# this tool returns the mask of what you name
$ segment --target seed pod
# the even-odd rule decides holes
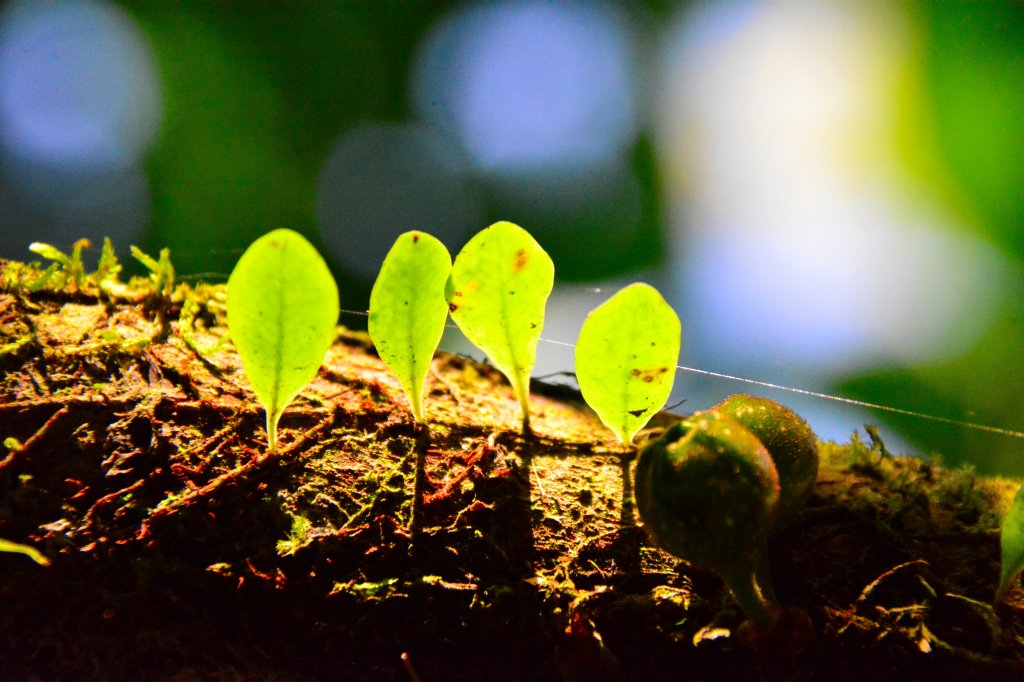
[[[780,492],[776,529],[785,528],[803,506],[812,491],[818,473],[819,459],[816,436],[805,420],[791,410],[770,399],[739,394],[728,397],[711,409],[728,416],[740,423],[756,436],[769,452],[778,473]]]
[[[779,492],[778,475],[767,450],[755,436],[734,420],[718,413],[707,412],[697,414],[668,429],[664,435],[641,452],[637,465],[635,491],[638,510],[653,543],[685,560],[716,572],[723,578],[750,619],[761,629],[769,629],[774,622],[778,608],[766,601],[754,579],[754,573],[761,551],[775,520]]]

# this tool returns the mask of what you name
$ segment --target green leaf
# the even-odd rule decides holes
[[[325,262],[313,246],[301,234],[280,228],[256,240],[242,256],[229,277],[227,288],[227,316],[229,332],[237,348],[252,387],[267,412],[267,431],[271,450],[276,449],[278,419],[289,403],[313,379],[333,340],[339,311],[337,286]]]
[[[995,600],[996,605],[1002,601],[1011,583],[1024,567],[1024,486],[1018,489],[1001,529],[1001,577]]]
[[[170,252],[168,248],[161,249],[158,260],[154,259],[136,246],[130,245],[130,251],[132,256],[150,271],[150,279],[153,283],[156,291],[164,295],[170,295],[174,289],[175,270],[170,260]]]
[[[71,262],[68,256],[52,245],[40,242],[33,242],[28,247],[30,251],[50,260],[60,263],[66,266]]]
[[[423,390],[430,363],[441,337],[448,314],[448,306],[445,299],[445,286],[452,269],[452,262],[448,251],[440,241],[426,233],[413,231],[400,235],[384,260],[370,296],[368,331],[381,358],[398,377],[409,400],[416,422],[424,422]]]
[[[677,315],[655,288],[643,283],[634,283],[621,290],[589,314],[581,329],[575,351],[576,372],[582,396],[623,444],[631,444],[634,436],[665,403],[671,391],[679,355],[681,325]]]
[[[523,413],[523,431],[529,431],[529,379],[535,363],[536,348],[543,326],[546,301],[552,289],[554,277],[554,265],[546,252],[523,228],[508,222],[498,222],[483,230],[473,237],[456,257],[446,290],[446,295],[452,317],[469,340],[486,353],[493,365],[505,374],[516,391]]]
[[[122,269],[115,252],[109,237],[105,236],[97,269],[94,274],[97,281],[102,283],[107,280],[116,280]]]
[[[19,553],[23,554],[42,566],[47,566],[51,563],[45,556],[32,547],[2,539],[0,539],[0,552]]]

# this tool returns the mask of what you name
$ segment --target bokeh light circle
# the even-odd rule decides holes
[[[521,171],[540,167],[586,165],[616,157],[634,139],[637,125],[636,88],[630,34],[618,13],[605,4],[557,3],[530,1],[466,6],[436,24],[418,50],[412,84],[413,107],[417,114],[460,142],[479,171]]]
[[[317,215],[323,242],[331,256],[352,274],[370,282],[376,276],[387,252],[398,235],[409,230],[422,230],[440,238],[454,255],[472,232],[485,227],[481,202],[468,181],[465,162],[460,153],[428,126],[421,124],[364,123],[352,128],[339,138],[321,169],[317,193]]]
[[[159,84],[154,62],[139,28],[119,9],[109,4],[85,0],[56,0],[52,2],[12,2],[0,19],[0,143],[7,155],[36,162],[83,167],[126,167],[136,162],[152,142],[159,127],[161,107]]]

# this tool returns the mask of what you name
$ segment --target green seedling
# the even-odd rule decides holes
[[[154,259],[133,244],[130,248],[133,257],[150,271],[150,279],[153,284],[153,291],[164,296],[170,296],[174,289],[175,277],[175,271],[170,259],[170,250],[165,248],[160,251],[158,259]]]
[[[1011,584],[1024,567],[1024,486],[1021,486],[1016,493],[1008,513],[1001,528],[1001,576],[995,599],[996,604],[1000,603],[1004,598]]]
[[[277,445],[277,426],[284,409],[315,376],[334,337],[339,310],[339,302],[337,286],[323,258],[305,238],[292,230],[278,229],[256,240],[240,258],[229,278],[227,286],[227,316],[228,328],[254,392],[266,410],[269,448],[275,452]]]
[[[452,318],[471,342],[486,353],[492,363],[508,378],[516,393],[522,410],[522,426],[524,434],[530,433],[529,394],[529,381],[535,362],[536,348],[543,326],[546,301],[553,287],[554,265],[546,252],[523,228],[508,222],[498,222],[481,231],[468,242],[456,258],[446,288],[446,297]]]
[[[739,394],[730,396],[710,409],[731,417],[752,432],[763,444],[771,456],[778,473],[780,488],[778,515],[775,525],[776,530],[786,527],[806,502],[812,491],[817,478],[819,456],[816,436],[805,420],[788,408],[770,399]]]
[[[50,561],[33,547],[9,541],[4,539],[0,539],[0,552],[15,553],[23,554],[40,565],[45,566],[50,565]]]
[[[816,481],[819,462],[817,438],[804,419],[791,410],[770,399],[738,394],[727,398],[711,409],[733,418],[757,437],[769,452],[778,473],[780,488],[778,512],[773,531],[780,530],[788,525],[806,502]],[[770,573],[767,539],[761,550],[756,576],[763,591],[774,600],[774,588]]]
[[[415,421],[424,423],[423,391],[432,358],[441,337],[448,314],[448,305],[445,299],[445,287],[452,269],[451,257],[443,244],[429,234],[413,231],[400,235],[386,257],[371,292],[368,325],[369,334],[381,358],[398,378],[409,401]]]
[[[80,239],[73,244],[72,251],[69,256],[50,244],[35,242],[29,245],[29,250],[54,263],[43,273],[40,278],[30,283],[26,283],[26,287],[31,291],[37,291],[49,285],[56,289],[71,285],[80,290],[85,285],[86,275],[85,267],[82,258],[82,251],[91,247],[91,242],[87,239]]]
[[[588,404],[625,446],[631,444],[635,435],[665,403],[671,393],[680,346],[680,321],[674,310],[665,301],[655,288],[643,283],[635,283],[622,289],[588,315],[580,331],[575,352],[576,373],[582,395]]]
[[[669,428],[663,436],[642,450],[636,469],[635,494],[639,513],[654,544],[682,559],[715,572],[723,579],[750,620],[759,630],[766,631],[774,627],[779,611],[773,600],[764,595],[755,577],[761,549],[771,531],[776,516],[779,494],[778,474],[766,448],[752,433],[731,418],[714,412],[699,413]]]

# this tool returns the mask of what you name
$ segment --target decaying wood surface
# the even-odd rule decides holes
[[[422,502],[412,528],[417,432],[396,379],[384,367],[364,334],[341,330],[316,379],[281,419],[282,449],[267,455],[263,412],[255,402],[230,343],[224,341],[222,288],[155,285],[148,279],[105,288],[84,279],[30,292],[25,284],[40,274],[3,261],[0,266],[0,437],[6,440],[0,463],[0,537],[38,547],[53,563],[44,569],[20,555],[3,555],[0,668],[11,679],[701,680],[786,679],[1024,679],[1024,593],[1017,587],[998,609],[989,606],[998,576],[998,522],[1013,486],[886,454],[878,443],[822,444],[823,463],[813,500],[772,545],[773,581],[783,604],[808,613],[814,632],[751,643],[737,634],[743,618],[717,577],[650,547],[634,515],[630,482],[634,454],[620,447],[573,391],[535,384],[532,399],[534,439],[520,438],[518,403],[500,372],[462,357],[438,354],[428,381],[429,428]]]

